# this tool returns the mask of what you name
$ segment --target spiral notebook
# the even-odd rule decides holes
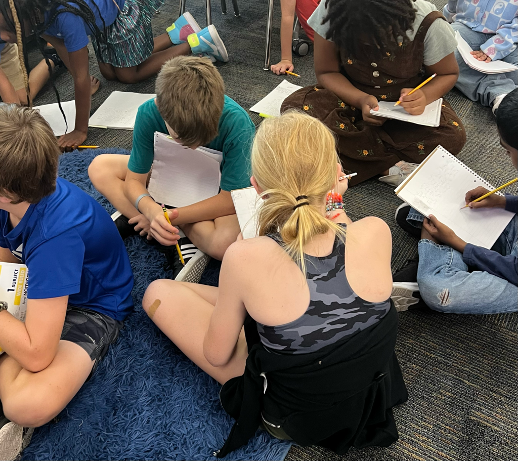
[[[469,208],[461,209],[465,204],[465,194],[479,185],[491,190],[496,188],[482,178],[441,146],[438,146],[407,178],[395,191],[398,197],[426,216],[432,214],[440,221],[451,228],[460,238],[469,243],[490,249],[513,217],[513,213],[500,209],[481,209],[473,210]]]
[[[443,99],[439,97],[439,99],[427,105],[423,113],[419,115],[410,115],[401,105],[395,106],[393,102],[389,102],[379,101],[379,110],[376,111],[372,110],[369,112],[373,115],[386,118],[399,120],[420,125],[432,127],[438,127],[440,124],[440,119]]]

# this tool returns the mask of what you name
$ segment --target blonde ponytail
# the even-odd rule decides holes
[[[335,231],[342,239],[345,235],[345,230],[325,217],[325,200],[327,192],[333,188],[337,178],[337,158],[334,135],[326,126],[316,119],[296,111],[289,111],[280,117],[264,120],[257,132],[252,149],[252,172],[258,184],[263,190],[264,203],[260,210],[258,219],[260,235],[279,233],[288,254],[305,272],[306,268],[303,256],[305,247],[315,236],[324,234],[331,230]]]
[[[24,54],[23,41],[22,29],[14,2],[14,0],[9,0],[9,4],[15,27],[16,34],[17,40],[18,54],[21,68],[23,75],[28,104],[29,107],[32,107],[32,101],[30,93],[29,78],[26,67],[25,62]]]

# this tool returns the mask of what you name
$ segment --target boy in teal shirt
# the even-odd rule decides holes
[[[240,231],[230,191],[249,186],[250,168],[250,150],[256,128],[245,111],[224,93],[224,83],[219,73],[208,59],[182,56],[170,60],[163,67],[157,78],[156,87],[157,97],[143,104],[139,109],[135,124],[131,156],[106,154],[97,157],[88,168],[92,184],[123,214],[115,221],[123,238],[136,232],[165,246],[173,246],[179,242],[186,261],[196,253],[196,248],[214,258],[221,260],[228,246],[235,241]],[[152,199],[147,190],[147,186],[154,157],[154,131],[168,134],[178,142],[193,149],[205,146],[222,152],[220,191],[217,195],[189,206],[177,208],[169,212],[170,225],[164,216],[161,206]]]

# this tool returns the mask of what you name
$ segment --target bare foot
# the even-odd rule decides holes
[[[92,76],[90,76],[91,78],[91,95],[93,95],[96,93],[100,86],[100,82],[96,77]]]

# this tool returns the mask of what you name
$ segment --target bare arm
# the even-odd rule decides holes
[[[9,103],[20,104],[19,98],[14,88],[3,71],[4,70],[0,69],[0,97],[4,103]]]
[[[243,247],[234,242],[227,250],[222,264],[220,276],[218,297],[203,344],[203,352],[208,362],[215,367],[224,366],[231,360],[236,350],[237,342],[245,320],[246,310],[243,301],[235,289],[240,272],[246,258],[243,258]]]
[[[292,61],[292,49],[293,29],[295,14],[296,0],[281,0],[281,11],[282,15],[281,20],[281,28],[280,32],[281,46],[281,62],[271,66],[272,71],[278,75],[283,73],[287,70],[292,71],[294,67]]]
[[[11,263],[16,263],[20,264],[22,262],[17,258],[6,248],[4,248],[0,247],[0,262]]]
[[[20,321],[6,311],[0,312],[0,346],[24,368],[32,372],[38,372],[46,368],[55,357],[63,328],[67,308],[68,296],[44,299],[29,299],[27,305],[27,313],[25,323]]]
[[[444,96],[447,92],[453,88],[459,76],[459,70],[455,55],[452,53],[440,61],[432,66],[425,66],[425,71],[427,76],[437,74],[437,76],[419,90],[410,95],[407,94],[411,89],[407,88],[403,89],[401,95],[401,105],[409,113],[415,115],[423,114],[426,105]]]

